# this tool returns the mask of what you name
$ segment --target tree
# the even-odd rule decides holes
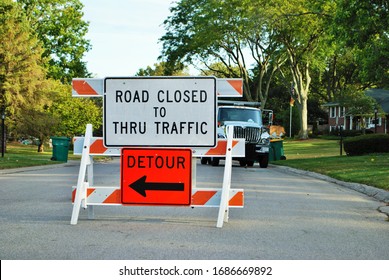
[[[348,0],[338,0],[334,15],[327,24],[326,29],[330,31],[331,41],[335,48],[333,54],[326,57],[326,62],[327,66],[324,70],[323,75],[316,74],[316,79],[321,83],[314,83],[312,91],[317,93],[326,101],[347,102],[347,107],[354,108],[354,113],[362,114],[357,110],[363,110],[364,114],[372,114],[373,107],[365,96],[356,94],[369,88],[382,87],[384,88],[389,86],[389,55],[388,28],[389,24],[388,7],[388,2],[376,0],[370,1]],[[364,102],[370,110],[363,109]]]
[[[43,145],[48,142],[51,136],[63,136],[72,137],[78,135],[83,135],[87,124],[91,123],[96,130],[102,125],[102,110],[92,99],[74,98],[70,95],[71,89],[71,85],[64,85],[59,81],[51,79],[45,81],[39,89],[39,95],[47,97],[45,103],[42,103],[38,106],[33,103],[25,106],[19,121],[15,127],[15,131],[20,135],[39,138],[38,152],[43,152]]]
[[[80,0],[19,0],[31,25],[45,49],[43,56],[48,59],[48,77],[60,80],[65,83],[70,83],[73,77],[89,77],[90,75],[87,70],[86,63],[82,60],[84,55],[90,48],[90,42],[85,37],[88,30],[88,23],[82,19],[83,15],[82,9],[83,5]]]
[[[200,69],[202,75],[207,76],[214,76],[220,78],[227,78],[231,77],[231,72],[234,73],[233,76],[238,76],[240,71],[239,67],[232,68],[228,69],[222,62],[217,62],[210,65],[205,69]]]
[[[363,83],[367,83],[375,85],[379,87],[389,87],[389,2],[384,0],[372,0],[368,1],[354,0],[338,0],[336,11],[332,26],[332,31],[338,42],[342,43],[344,47],[351,47],[355,49],[355,58],[361,71],[359,71],[359,77]]]
[[[101,123],[101,109],[93,101],[72,99],[70,94],[71,90],[70,85],[63,85],[59,80],[47,79],[45,66],[48,63],[41,43],[30,25],[30,21],[26,16],[19,2],[8,0],[1,0],[0,5],[0,35],[3,39],[0,43],[0,108],[6,108],[8,129],[14,138],[20,135],[38,137],[42,145],[52,134],[67,135],[83,134],[86,123],[91,123],[98,127]],[[52,1],[25,1],[31,4],[35,3],[46,4]]]
[[[364,130],[366,127],[365,118],[374,117],[374,109],[377,109],[379,113],[385,115],[385,114],[381,107],[378,103],[374,98],[369,96],[363,91],[358,90],[354,88],[350,87],[347,92],[340,100],[340,105],[348,108],[348,114],[352,116],[356,116],[361,118],[361,125]]]
[[[273,9],[269,12],[274,18],[274,27],[277,32],[278,41],[283,45],[288,56],[288,66],[293,82],[293,90],[291,94],[299,110],[300,116],[300,127],[299,138],[304,139],[308,138],[308,107],[307,105],[311,81],[311,73],[312,69],[317,68],[323,69],[325,66],[324,62],[326,57],[331,54],[331,49],[327,44],[327,33],[325,28],[327,21],[331,19],[331,11],[333,10],[332,1],[300,0],[292,0],[287,2],[280,0],[273,0]]]
[[[72,137],[78,135],[83,135],[85,132],[86,125],[90,123],[96,131],[102,126],[102,108],[95,103],[93,99],[79,98],[75,98],[70,95],[71,89],[71,85],[63,85],[57,82],[56,81],[56,86],[51,89],[50,94],[53,101],[51,106],[47,110],[50,115],[59,120],[59,122],[54,132],[58,136],[63,136]]]
[[[20,121],[26,107],[33,105],[37,106],[45,102],[45,97],[41,95],[39,90],[45,77],[45,72],[43,67],[44,61],[42,57],[43,50],[40,43],[36,37],[32,34],[30,25],[19,5],[11,0],[2,0],[0,3],[0,36],[2,39],[0,45],[0,106],[6,108],[7,114],[7,125],[9,131],[13,131]]]
[[[44,143],[46,143],[50,137],[50,136],[54,135],[56,129],[60,121],[59,119],[54,117],[43,110],[38,110],[34,107],[23,110],[26,112],[21,117],[21,121],[18,126],[19,131],[23,132],[23,135],[30,137],[34,137],[38,139],[38,152],[44,152]]]
[[[136,76],[189,76],[189,73],[186,72],[184,68],[178,68],[174,69],[168,68],[168,66],[166,62],[161,62],[159,63],[155,63],[153,68],[149,66],[146,67],[146,69],[140,68],[136,74]]]
[[[222,77],[242,77],[244,84],[244,97],[250,101],[261,101],[263,108],[266,103],[271,79],[283,60],[280,55],[278,43],[273,39],[273,32],[266,17],[268,1],[248,0],[228,0],[224,1],[192,0],[182,0],[177,2],[175,6],[171,8],[172,15],[165,20],[164,24],[167,31],[165,35],[160,39],[163,43],[162,57],[170,64],[185,63],[195,64],[199,63],[212,71],[218,72]],[[211,68],[221,62],[225,67]],[[250,66],[258,70],[250,71]],[[223,68],[224,72],[220,72]]]

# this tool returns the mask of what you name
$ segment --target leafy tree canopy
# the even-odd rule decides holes
[[[83,5],[80,0],[17,0],[22,6],[29,21],[32,27],[36,32],[45,49],[43,56],[48,59],[48,77],[60,80],[65,83],[70,83],[73,77],[86,77],[90,76],[86,67],[86,63],[82,60],[84,55],[90,48],[90,42],[85,37],[88,30],[88,23],[82,19],[83,15],[82,9]]]
[[[137,71],[136,76],[187,76],[190,74],[186,71],[185,67],[180,67],[173,69],[169,67],[170,65],[165,62],[161,62],[159,63],[155,63],[153,68],[150,66],[148,66],[144,69],[142,68]]]
[[[83,135],[85,132],[86,125],[90,123],[94,128],[96,130],[100,128],[102,124],[102,108],[96,104],[93,99],[79,98],[75,98],[70,95],[71,90],[71,86],[59,84],[57,82],[57,86],[50,92],[53,101],[52,105],[48,108],[48,112],[55,118],[59,120],[58,125],[53,133],[58,136],[64,136],[71,137],[77,135]]]
[[[381,87],[389,88],[389,2],[385,0],[372,0],[368,1],[358,0],[338,0],[336,12],[332,26],[334,35],[338,41],[343,42],[343,46],[355,48],[355,58],[359,63],[360,70],[358,74],[362,82],[366,84],[374,85]]]
[[[281,62],[278,60],[279,48],[278,44],[273,38],[267,15],[268,1],[240,0],[213,1],[203,0],[180,0],[171,9],[172,15],[167,18],[164,23],[167,33],[160,39],[163,43],[163,52],[162,57],[170,64],[182,63],[199,64],[212,71],[217,71],[224,76],[244,78],[244,95],[247,100],[261,100],[264,106],[266,102],[270,81],[275,71]],[[224,67],[212,68],[219,63],[223,63]],[[260,70],[254,73],[250,68],[256,68]],[[257,83],[253,88],[249,83]],[[224,68],[223,74],[219,71]]]
[[[43,82],[45,78],[45,69],[41,66],[45,63],[42,57],[43,49],[38,39],[31,32],[31,27],[27,19],[17,3],[10,0],[2,0],[0,3],[0,37],[2,38],[0,46],[0,106],[5,109],[7,116],[7,123],[11,132],[17,124],[24,109],[31,104],[40,104],[46,100],[44,96],[40,95],[40,89],[44,86]]]

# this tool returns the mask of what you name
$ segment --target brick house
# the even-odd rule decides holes
[[[342,106],[337,102],[330,102],[322,105],[328,109],[328,122],[329,132],[333,131],[341,126],[343,130],[362,130],[364,129],[368,132],[375,133],[388,133],[389,129],[389,90],[377,89],[370,89],[365,91],[366,95],[374,98],[381,107],[385,113],[381,114],[375,113],[368,117],[360,115],[356,114],[349,114],[347,108]],[[377,119],[377,123],[375,125],[375,119]]]

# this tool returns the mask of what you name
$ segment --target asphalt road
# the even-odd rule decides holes
[[[0,260],[10,260],[113,259],[137,259],[188,260],[192,259],[241,260],[259,259],[272,260],[309,260],[313,259],[328,260],[389,260],[389,224],[387,216],[379,211],[386,204],[350,189],[325,181],[289,172],[271,165],[268,169],[233,167],[231,188],[245,188],[245,207],[241,209],[230,209],[230,221],[224,224],[223,228],[216,228],[218,212],[217,208],[111,206],[95,208],[95,220],[88,220],[86,210],[81,209],[78,225],[70,225],[72,209],[71,198],[71,186],[76,185],[79,165],[73,162],[64,165],[0,172]],[[119,185],[120,169],[118,159],[109,162],[95,164],[95,185]],[[197,165],[197,187],[210,187],[221,186],[224,166],[216,167]]]

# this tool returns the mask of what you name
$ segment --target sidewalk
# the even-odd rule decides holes
[[[385,214],[389,216],[389,191],[384,190],[374,187],[363,184],[342,181],[332,178],[328,176],[313,172],[309,171],[301,170],[285,166],[273,165],[273,167],[283,169],[284,171],[301,175],[309,176],[314,178],[319,179],[339,185],[356,191],[362,193],[366,195],[382,202],[386,203],[386,206],[382,206],[377,209],[380,212]]]
[[[27,167],[16,168],[4,169],[0,169],[0,175],[7,174],[19,173],[23,172],[39,170],[48,169],[59,168],[65,166],[73,166],[81,164],[79,160],[69,160],[68,162],[64,163],[58,163],[54,164],[42,165]]]

